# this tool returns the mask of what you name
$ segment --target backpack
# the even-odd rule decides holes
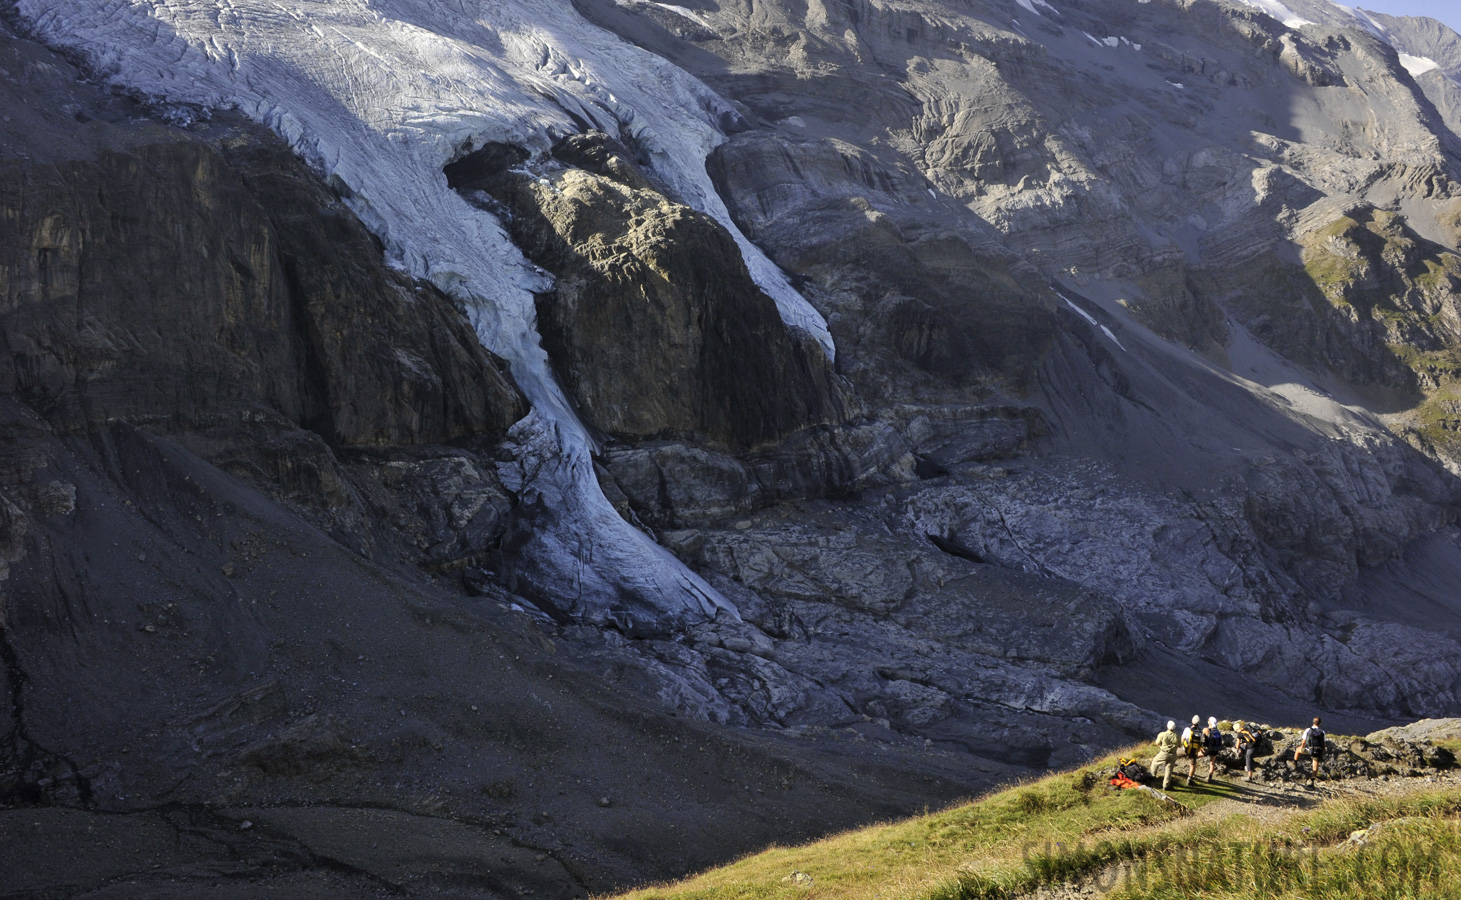
[[[1194,729],[1188,729],[1187,738],[1184,744],[1184,749],[1191,751],[1199,750],[1205,748],[1205,738],[1201,731]]]
[[[1221,750],[1224,744],[1222,732],[1214,726],[1209,732],[1206,739],[1207,747],[1210,753],[1215,753]]]
[[[1305,732],[1308,747],[1313,750],[1323,751],[1325,747],[1326,735],[1322,729],[1316,726],[1312,726]]]

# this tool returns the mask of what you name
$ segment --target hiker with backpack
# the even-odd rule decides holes
[[[1300,744],[1296,747],[1294,755],[1294,763],[1298,763],[1300,755],[1307,749],[1312,761],[1312,769],[1309,781],[1312,785],[1318,773],[1319,766],[1325,755],[1326,749],[1326,735],[1321,726],[1321,718],[1316,716],[1313,720],[1313,724],[1302,733]]]
[[[1258,736],[1245,722],[1240,721],[1235,724],[1235,732],[1238,752],[1243,761],[1245,774],[1244,780],[1251,782],[1253,777],[1253,758],[1258,746]]]
[[[1209,761],[1209,767],[1206,780],[1212,782],[1215,769],[1216,761],[1224,746],[1224,736],[1218,725],[1217,717],[1209,717],[1208,726],[1203,732],[1205,739],[1205,752]]]
[[[1151,766],[1151,772],[1154,777],[1160,773],[1162,777],[1162,787],[1163,791],[1169,790],[1172,771],[1176,761],[1177,752],[1181,745],[1181,741],[1176,731],[1175,721],[1169,720],[1165,731],[1158,735],[1155,741],[1157,752],[1153,758]]]
[[[1206,755],[1207,746],[1205,734],[1201,728],[1201,716],[1194,715],[1190,726],[1185,728],[1181,736],[1181,746],[1188,763],[1188,769],[1186,777],[1186,783],[1189,787],[1195,774],[1197,759]],[[1211,781],[1212,770],[1210,761],[1208,781]]]

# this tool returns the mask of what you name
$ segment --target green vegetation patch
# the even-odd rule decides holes
[[[1150,852],[1153,846],[1145,840],[1114,837],[1172,822],[1188,811],[1237,793],[1226,783],[1203,784],[1172,794],[1187,809],[1165,803],[1143,790],[1112,790],[1098,773],[1116,767],[1119,753],[1075,770],[1005,789],[980,800],[902,822],[856,830],[801,847],[771,849],[675,884],[642,889],[622,896],[624,900],[834,900],[922,900],[930,898],[1000,897],[1096,867],[1123,856]],[[1124,755],[1149,753],[1145,745],[1123,751]]]
[[[1116,900],[1351,897],[1365,899],[1461,897],[1461,791],[1448,785],[1395,798],[1334,800],[1307,812],[1276,812],[1256,805],[1223,817],[1186,815],[1218,800],[1244,797],[1242,786],[1218,782],[1172,792],[1185,808],[1170,805],[1141,790],[1110,790],[1103,778],[1121,755],[1146,754],[1145,746],[1126,750],[1076,770],[1004,789],[973,802],[905,821],[856,830],[798,848],[774,848],[678,883],[634,891],[620,900],[1011,900],[1044,886],[1078,882]]]
[[[1378,900],[1461,897],[1461,794],[1451,788],[1394,800],[1338,801],[1289,820],[1278,828],[1265,828],[1237,817],[1227,820],[1215,839],[1109,874],[1110,883],[1102,886],[1113,900],[1170,900],[1174,898],[1205,898],[1209,900],[1338,897]]]

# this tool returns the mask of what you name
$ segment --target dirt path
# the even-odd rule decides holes
[[[1396,797],[1449,785],[1461,790],[1461,776],[1448,774],[1407,778],[1398,777],[1321,781],[1312,787],[1277,781],[1269,783],[1245,782],[1238,778],[1220,778],[1212,785],[1196,782],[1190,787],[1177,787],[1167,793],[1180,803],[1197,792],[1212,792],[1221,784],[1229,790],[1236,789],[1239,794],[1211,802],[1200,808],[1184,821],[1189,823],[1216,822],[1235,815],[1245,815],[1269,828],[1277,826],[1290,817],[1330,801],[1347,798],[1375,798]],[[1047,886],[1019,896],[1025,900],[1089,900],[1103,896],[1126,882],[1131,863],[1119,863],[1076,882]],[[1171,822],[1132,831],[1132,836],[1151,830],[1170,828]]]

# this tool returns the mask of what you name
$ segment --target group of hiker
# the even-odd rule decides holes
[[[1175,721],[1169,720],[1165,731],[1158,735],[1155,742],[1157,749],[1150,770],[1153,776],[1161,775],[1163,791],[1169,789],[1174,768],[1182,757],[1187,761],[1186,785],[1190,786],[1196,774],[1199,759],[1207,759],[1206,782],[1213,780],[1218,755],[1228,744],[1216,717],[1209,717],[1205,728],[1201,723],[1201,717],[1194,715],[1190,725],[1178,734]],[[1296,765],[1306,752],[1312,760],[1311,780],[1316,776],[1327,746],[1320,717],[1314,717],[1312,725],[1303,732],[1300,742],[1293,754]],[[1244,765],[1244,781],[1252,781],[1254,772],[1253,759],[1261,737],[1260,730],[1240,720],[1233,725],[1233,743]]]

